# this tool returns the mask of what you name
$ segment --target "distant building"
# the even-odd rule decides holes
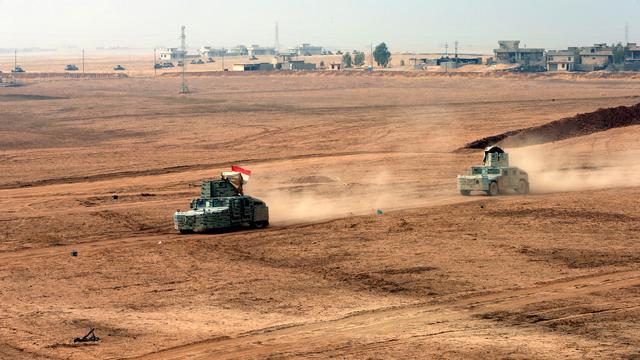
[[[270,71],[274,70],[274,68],[273,64],[269,63],[236,63],[238,64],[233,64],[232,69],[232,71]]]
[[[410,58],[409,61],[409,65],[414,67],[416,69],[423,69],[428,66],[437,66],[438,64],[438,59],[426,58]]]
[[[183,52],[186,56],[186,52],[181,51],[177,48],[168,48],[160,51],[159,56],[160,60],[163,61],[173,62],[174,61],[182,60],[183,54]]]
[[[628,54],[625,58],[625,61],[634,62],[640,62],[640,46],[639,46],[635,43],[628,43],[627,46],[628,50]]]
[[[226,50],[224,49],[218,48],[218,49],[207,46],[206,46],[199,48],[199,53],[201,58],[203,59],[207,59],[217,57],[226,56]]]
[[[499,49],[494,49],[495,61],[502,64],[519,64],[524,66],[537,67],[545,67],[545,57],[543,48],[519,48],[520,41],[514,40],[516,41],[499,41]]]
[[[276,70],[289,70],[293,71],[304,70],[316,70],[316,64],[312,63],[307,63],[303,60],[293,60],[291,55],[280,55],[274,58],[273,65]]]
[[[582,47],[580,50],[580,65],[576,67],[581,71],[591,71],[604,69],[613,62],[613,49],[605,44],[595,44],[594,46],[586,47]]]
[[[227,50],[225,55],[228,56],[247,56],[248,54],[248,50],[246,46],[242,45],[239,45]]]
[[[269,47],[262,47],[258,45],[250,45],[247,49],[247,55],[251,57],[254,57],[264,55],[275,55],[276,53],[275,48]]]
[[[299,56],[303,56],[322,55],[323,53],[323,48],[319,46],[313,46],[307,43],[304,43],[289,49],[289,53],[298,55]]]
[[[580,53],[579,49],[574,47],[566,50],[552,50],[547,53],[546,69],[548,71],[569,72],[576,71],[577,67],[580,63]]]

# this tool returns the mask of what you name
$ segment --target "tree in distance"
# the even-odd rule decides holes
[[[387,47],[387,45],[383,42],[376,46],[376,47],[374,51],[373,50],[373,55],[374,59],[379,66],[386,67],[389,63],[391,59],[391,54]]]
[[[353,62],[355,66],[359,67],[365,64],[365,54],[362,52],[355,52],[354,55]]]
[[[622,43],[618,43],[617,45],[613,45],[613,60],[614,64],[620,64],[624,63],[625,57],[629,56],[629,53],[628,46],[623,46]]]
[[[345,68],[351,68],[352,66],[352,61],[351,54],[348,52],[347,52],[343,55],[342,60],[343,63]]]

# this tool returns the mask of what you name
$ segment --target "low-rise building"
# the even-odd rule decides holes
[[[576,71],[577,64],[580,64],[580,58],[579,49],[574,47],[566,50],[551,50],[547,52],[547,56],[546,67],[547,71],[551,71],[566,72]]]
[[[229,57],[236,56],[247,56],[248,54],[248,50],[246,46],[242,45],[238,45],[236,46],[227,50],[225,56],[231,56]]]
[[[269,47],[263,47],[254,44],[247,47],[248,56],[253,57],[264,55],[275,55],[276,53],[275,48]]]
[[[591,71],[604,69],[613,62],[613,49],[605,44],[595,44],[594,46],[586,47],[582,47],[580,50],[580,63],[577,67],[578,70],[585,71]]]
[[[232,71],[270,71],[274,70],[274,68],[273,64],[269,63],[237,63],[232,65]]]
[[[635,43],[628,43],[627,46],[627,54],[625,57],[625,62],[640,62],[640,46],[639,46]]]
[[[161,61],[166,62],[171,62],[175,61],[182,60],[183,56],[183,54],[186,55],[186,50],[184,53],[183,51],[178,49],[179,48],[168,48],[161,50],[159,53],[159,57]]]
[[[498,42],[500,48],[494,49],[495,59],[497,63],[506,64],[518,64],[529,67],[545,67],[546,65],[544,52],[544,48],[519,48],[520,41],[516,40],[510,41],[503,40]]]
[[[203,59],[207,59],[217,57],[226,56],[226,50],[222,48],[215,48],[207,46],[206,46],[199,48],[199,53],[201,58]]]
[[[316,70],[316,64],[312,63],[307,63],[306,64],[304,60],[292,59],[294,57],[288,54],[283,55],[281,54],[274,58],[272,62],[276,70],[289,70],[293,71],[304,70]]]
[[[323,48],[320,46],[313,46],[307,43],[304,43],[289,49],[289,53],[295,54],[299,56],[303,56],[322,55],[323,53]]]

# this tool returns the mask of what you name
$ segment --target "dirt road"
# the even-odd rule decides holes
[[[112,359],[117,358],[283,358],[292,357],[579,358],[638,356],[640,267],[640,181],[638,125],[511,150],[514,163],[530,172],[533,193],[527,196],[463,197],[456,192],[454,176],[481,159],[481,153],[456,151],[464,144],[487,136],[541,124],[604,107],[636,104],[640,82],[630,79],[511,78],[281,75],[190,78],[191,96],[176,97],[178,79],[53,80],[0,91],[0,275],[0,358]],[[255,172],[246,191],[268,202],[273,226],[266,230],[180,236],[172,229],[171,214],[198,195],[200,180],[216,176],[232,164],[244,165]],[[95,327],[100,343],[74,346],[72,339],[82,335]]]

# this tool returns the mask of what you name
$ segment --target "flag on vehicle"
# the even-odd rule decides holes
[[[239,172],[241,175],[244,183],[246,183],[248,182],[251,175],[251,171],[235,165],[233,165],[232,164],[231,169],[233,172]]]

